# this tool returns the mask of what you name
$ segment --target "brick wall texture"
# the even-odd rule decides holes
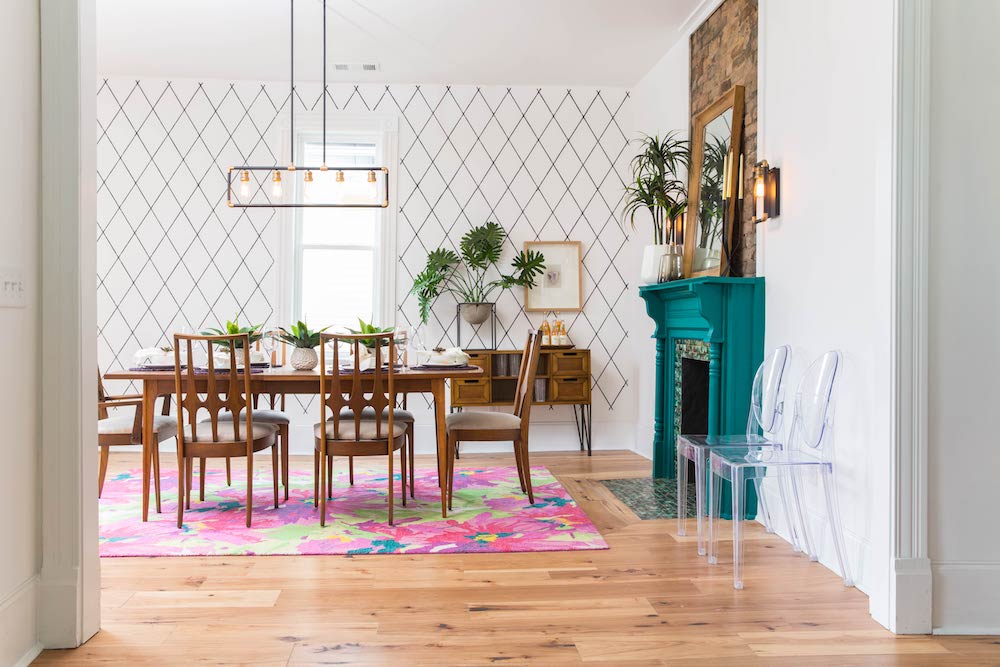
[[[757,160],[757,36],[758,0],[725,0],[713,14],[692,34],[690,41],[690,92],[691,118],[716,100],[734,85],[742,85],[745,89],[745,108],[743,141],[744,163],[744,201],[739,223],[732,226],[736,242],[730,271],[732,275],[753,276],[756,268],[755,227],[751,220],[753,215],[752,182],[753,167]]]

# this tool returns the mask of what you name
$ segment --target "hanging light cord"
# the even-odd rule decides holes
[[[295,95],[294,72],[294,0],[290,0],[290,113],[291,125],[290,129],[291,137],[291,146],[290,150],[291,158],[291,164],[294,165],[295,147],[294,118],[294,101]]]
[[[322,123],[323,136],[322,161],[322,165],[325,167],[327,163],[326,156],[326,109],[327,85],[327,1],[323,0],[323,66],[322,70],[323,76],[323,89],[322,94],[323,98],[322,111],[323,118]]]

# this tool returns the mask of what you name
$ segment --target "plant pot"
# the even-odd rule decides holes
[[[462,303],[460,306],[460,313],[463,320],[472,325],[478,325],[488,320],[493,311],[494,303]]]
[[[319,361],[317,353],[314,348],[295,348],[291,355],[290,362],[293,367],[297,370],[312,370],[317,366]]]
[[[658,244],[656,245],[648,245],[644,247],[643,255],[640,272],[640,279],[645,284],[653,284],[661,282],[660,275],[662,257],[670,253],[670,244]]]

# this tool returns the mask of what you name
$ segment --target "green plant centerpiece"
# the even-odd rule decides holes
[[[209,328],[200,332],[203,336],[249,334],[249,342],[252,345],[262,338],[263,334],[261,330],[263,325],[240,326],[237,318],[232,321],[226,321],[223,327],[219,328]],[[228,350],[228,342],[218,342],[217,345]],[[242,346],[242,341],[237,341],[236,348],[241,350]]]
[[[295,370],[313,370],[318,364],[318,356],[315,348],[320,344],[321,334],[330,327],[326,327],[316,330],[310,330],[304,321],[300,321],[292,324],[289,328],[279,327],[279,336],[282,341],[293,346],[294,348],[290,361]]]
[[[537,251],[521,250],[511,261],[511,273],[504,273],[498,268],[507,234],[503,227],[492,221],[483,225],[474,227],[464,234],[459,245],[459,253],[447,248],[439,248],[429,252],[425,267],[415,278],[410,293],[417,296],[421,322],[427,324],[433,300],[445,292],[453,294],[459,302],[462,317],[471,324],[482,324],[491,314],[491,297],[497,292],[517,286],[534,287],[538,276],[544,272],[544,256]],[[488,279],[491,268],[500,275],[492,280]]]
[[[357,330],[348,328],[351,333],[357,335],[371,335],[387,333],[394,331],[395,327],[378,327],[371,323],[366,323],[362,318],[358,319],[360,329]],[[374,354],[374,349],[376,342],[374,338],[368,339],[360,339],[360,344]],[[388,345],[388,341],[383,339],[381,343],[380,347],[384,347]]]

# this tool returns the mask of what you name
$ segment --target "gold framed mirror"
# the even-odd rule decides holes
[[[685,277],[728,275],[731,258],[733,223],[739,215],[739,165],[741,160],[744,113],[744,86],[734,86],[715,102],[696,115],[693,120],[691,148],[691,167],[689,175],[688,210],[684,231],[684,273]]]

